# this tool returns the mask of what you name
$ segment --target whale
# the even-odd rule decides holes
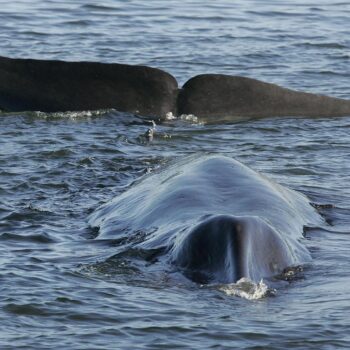
[[[244,277],[256,282],[282,274],[287,268],[303,265],[311,260],[310,254],[304,243],[303,231],[304,225],[317,225],[322,223],[322,219],[305,195],[280,185],[230,157],[218,155],[196,155],[175,162],[139,180],[124,192],[95,210],[89,218],[89,225],[100,230],[96,239],[112,239],[120,244],[119,251],[142,251],[141,256],[152,256],[151,261],[171,271],[178,272],[195,283],[234,283]]]
[[[319,117],[350,116],[350,101],[321,95],[302,92],[284,88],[274,84],[264,82],[250,78],[235,76],[230,76],[219,74],[203,74],[195,77],[187,81],[179,93],[178,102],[178,114],[193,114],[203,119],[216,120],[232,119],[233,116],[250,117],[302,116],[309,117]]]
[[[298,116],[317,117],[350,116],[350,100],[291,90],[273,84],[246,77],[217,74],[204,74],[193,77],[180,88],[175,77],[160,69],[144,66],[113,63],[84,62],[70,62],[55,60],[43,60],[0,57],[0,110],[10,112],[32,111],[55,112],[112,109],[145,117],[157,118],[163,120],[170,114],[177,116],[192,114],[208,122],[215,122],[223,120],[233,120],[240,117]]]
[[[119,111],[145,116],[164,115],[168,112],[174,110],[174,104],[176,99],[178,87],[176,80],[169,74],[159,69],[143,66],[137,66],[118,64],[104,64],[96,62],[68,62],[53,60],[15,59],[0,57],[0,109],[12,112],[27,111],[57,112],[108,109],[114,108]]]

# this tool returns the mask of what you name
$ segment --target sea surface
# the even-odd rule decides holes
[[[46,114],[41,112],[0,113],[0,349],[9,349],[337,349],[350,348],[350,118],[286,118],[240,119],[224,124],[205,124],[193,117],[157,123],[154,140],[147,139],[144,134],[152,125],[149,120],[112,110]],[[181,85],[196,74],[213,72],[251,77],[295,89],[350,99],[350,1],[255,0],[225,1],[168,0],[142,1],[106,0],[102,1],[28,0],[8,1],[0,0],[0,56],[144,64],[163,69],[174,75]],[[220,290],[192,283],[177,283],[165,273],[161,275],[147,273],[147,266],[139,270],[122,263],[113,263],[114,241],[94,239],[99,233],[88,225],[88,217],[97,208],[129,188],[138,179],[188,155],[223,154],[234,158],[283,185],[306,194],[326,219],[322,227],[305,228],[305,244],[312,254],[312,261],[270,295],[252,300],[227,294]]]

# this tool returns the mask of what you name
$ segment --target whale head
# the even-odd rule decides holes
[[[222,283],[233,283],[243,277],[258,281],[262,278],[280,274],[286,266],[294,266],[298,261],[287,241],[284,240],[282,235],[264,220],[255,216],[245,216],[217,215],[209,218],[197,225],[177,239],[172,249],[172,263],[181,269],[186,276],[196,282],[203,283],[217,282]],[[309,253],[304,249],[306,259]]]

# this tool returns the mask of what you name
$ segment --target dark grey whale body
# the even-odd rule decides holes
[[[335,116],[350,115],[350,101],[325,96],[302,92],[295,91],[272,84],[263,82],[249,78],[216,74],[203,74],[195,77],[186,82],[180,92],[178,102],[178,110],[179,114],[192,114],[205,118],[217,118],[222,119],[226,117],[239,116],[250,116],[254,117],[275,116]]]
[[[124,249],[128,249],[133,236],[142,236],[141,242],[138,238],[132,248],[147,251],[159,251],[161,262],[181,271],[184,275],[197,282],[219,282],[224,283],[235,282],[244,276],[258,282],[262,277],[270,277],[281,273],[286,267],[298,265],[310,260],[310,254],[301,242],[303,225],[320,223],[321,219],[305,196],[276,184],[233,159],[221,156],[205,156],[198,159],[191,158],[145,178],[118,197],[95,211],[90,218],[90,226],[99,227],[100,233],[99,238],[111,238],[129,242]]]
[[[176,80],[169,74],[158,69],[142,66],[135,66],[119,64],[105,64],[89,62],[71,62],[22,59],[12,59],[0,57],[0,109],[8,111],[37,111],[52,112],[63,111],[92,110],[114,108],[118,110],[146,116],[161,115],[173,110],[178,88]]]
[[[48,112],[105,109],[110,108],[139,115],[163,118],[169,111],[175,115],[190,114],[211,120],[250,116],[335,116],[350,115],[350,101],[341,99],[290,90],[271,84],[248,78],[215,74],[200,75],[190,79],[180,90],[174,77],[164,71],[150,67],[119,64],[107,64],[88,62],[68,62],[49,60],[15,59],[0,57],[0,109],[7,111],[39,111]]]

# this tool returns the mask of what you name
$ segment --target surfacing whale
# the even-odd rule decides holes
[[[188,158],[142,179],[121,195],[96,210],[91,216],[89,222],[91,226],[100,228],[98,239],[115,239],[121,242],[122,249],[137,249],[157,255],[158,262],[181,272],[192,281],[203,283],[231,283],[245,277],[257,282],[262,278],[267,278],[280,274],[286,268],[302,264],[310,260],[310,254],[302,242],[303,225],[321,223],[321,218],[305,196],[277,184],[233,159],[222,156],[204,156],[199,158]]]
[[[106,64],[91,62],[69,62],[49,60],[15,59],[0,57],[0,109],[7,111],[38,111],[49,112],[93,110],[114,108],[120,111],[147,116],[164,115],[168,112],[173,110],[178,88],[175,78],[169,74],[158,69],[142,66],[137,66],[118,64]]]
[[[0,57],[0,110],[9,111],[34,111],[53,112],[106,109],[113,108],[119,111],[164,119],[169,112],[176,116],[183,114],[192,114],[209,121],[228,120],[240,117],[287,116],[339,116],[350,115],[350,101],[342,99],[295,91],[249,78],[216,74],[202,74],[191,79],[179,89],[176,79],[171,75],[159,69],[143,66],[86,62],[67,62],[51,60],[16,59]]]

